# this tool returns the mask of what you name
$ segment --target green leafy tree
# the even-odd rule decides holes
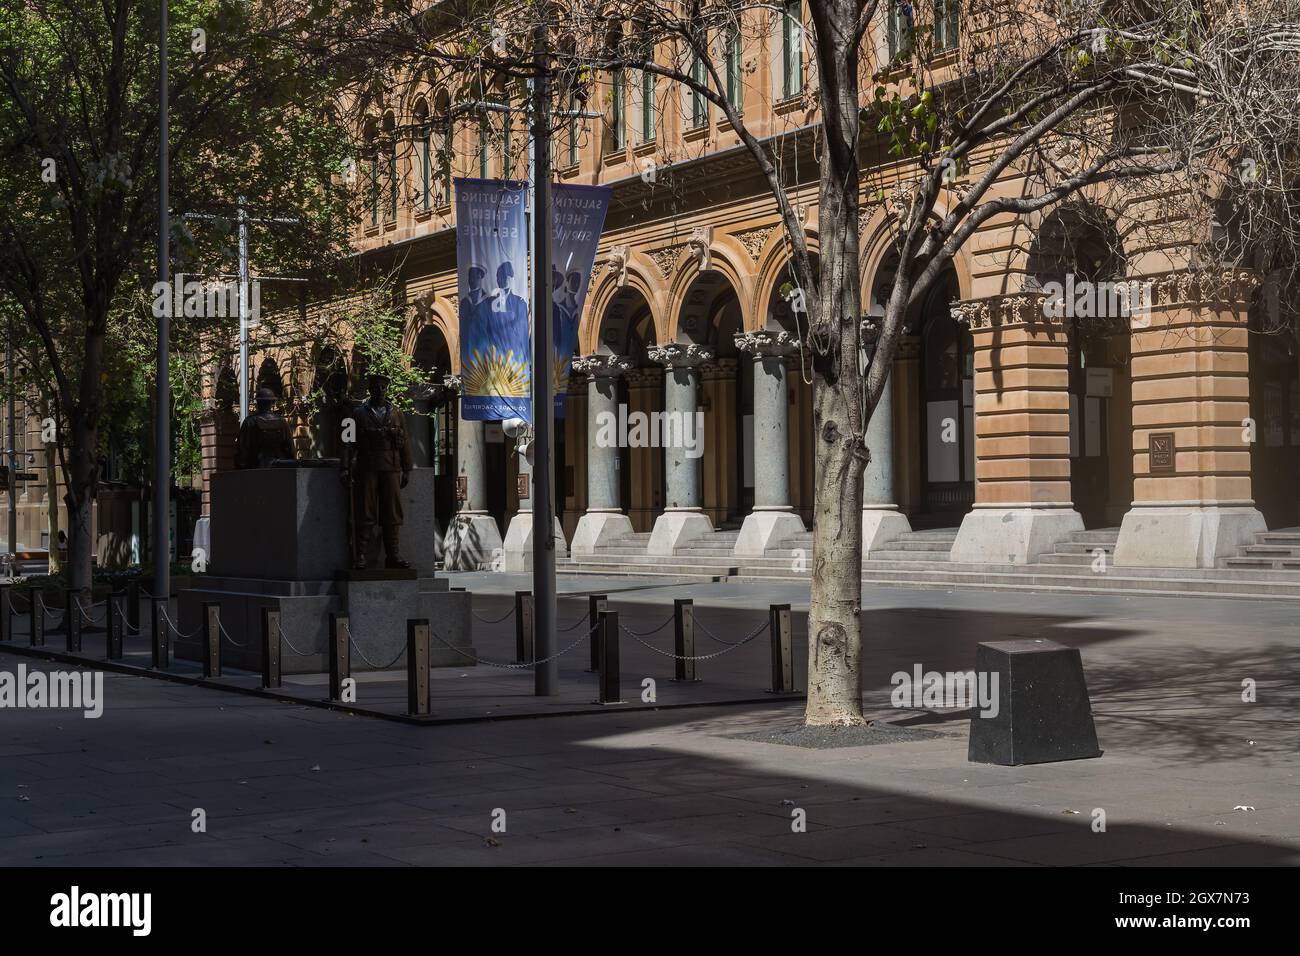
[[[127,444],[139,445],[142,390],[153,361],[140,361],[155,317],[149,311],[156,258],[158,171],[158,6],[121,0],[53,0],[43,3],[0,0],[0,244],[0,287],[44,353],[49,389],[66,432],[67,453],[62,460],[68,515],[70,579],[77,588],[89,585],[91,565],[90,515],[106,421]],[[233,273],[233,215],[237,197],[245,195],[258,211],[299,219],[294,229],[270,233],[259,244],[259,266],[269,272],[329,260],[344,244],[348,196],[329,187],[348,150],[334,117],[333,91],[349,85],[338,58],[303,64],[290,41],[310,31],[320,16],[318,3],[172,0],[170,38],[172,271],[196,278]],[[173,321],[174,348],[185,354],[230,317],[177,315]],[[209,227],[189,226],[178,214],[186,210],[228,217]]]

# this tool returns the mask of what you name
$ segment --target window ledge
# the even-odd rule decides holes
[[[707,121],[699,126],[685,129],[682,134],[682,139],[688,142],[708,139],[710,130],[708,122]]]

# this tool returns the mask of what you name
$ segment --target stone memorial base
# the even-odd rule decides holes
[[[348,615],[353,640],[352,669],[358,672],[389,664],[405,646],[408,619],[427,619],[436,637],[431,638],[431,666],[472,666],[471,594],[450,591],[448,581],[433,574],[438,537],[433,512],[433,471],[416,468],[404,495],[403,557],[415,566],[409,569],[340,570],[346,568],[346,491],[336,468],[276,468],[216,473],[212,482],[211,521],[215,558],[209,574],[195,576],[195,586],[179,591],[177,629],[189,638],[174,638],[175,655],[180,659],[200,661],[204,603],[216,603],[226,636],[222,640],[223,667],[259,671],[262,652],[261,613],[264,607],[280,612],[283,674],[318,673],[328,671],[328,618],[331,613]]]

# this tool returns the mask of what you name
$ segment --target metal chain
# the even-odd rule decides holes
[[[407,654],[404,646],[396,657],[386,665],[378,665],[366,655],[356,643],[349,634],[349,645],[366,663],[376,670],[388,670]]]
[[[249,642],[242,643],[235,641],[231,635],[226,631],[219,615],[218,622],[219,633],[224,636],[231,645],[237,648],[243,649],[249,647]]]
[[[115,605],[115,609],[122,621],[125,634],[135,636],[142,633],[142,629],[137,627],[133,627],[129,622],[124,608],[120,605]]]
[[[304,652],[291,642],[283,630],[282,625],[277,621],[277,628],[281,641],[292,651],[300,657],[306,657],[325,653],[324,649],[308,652]]]
[[[500,618],[494,619],[487,619],[476,614],[471,610],[471,614],[475,621],[491,625],[497,624],[503,622],[515,614],[515,609],[512,607],[505,615]]]
[[[44,602],[40,592],[34,592],[34,598],[39,604],[43,619],[50,616],[52,612]],[[56,629],[62,625],[63,621],[62,615],[52,626]]]
[[[587,633],[581,635],[571,644],[562,650],[546,658],[529,662],[515,663],[506,663],[480,658],[463,650],[448,642],[430,628],[430,634],[445,646],[461,656],[478,664],[503,669],[526,669],[555,660],[572,650],[592,635],[599,625],[593,625]]]
[[[170,630],[179,638],[187,641],[192,639],[201,633],[203,629],[202,624],[188,635],[184,634],[170,618],[165,604],[161,610],[163,619]]]
[[[693,623],[708,637],[717,643],[730,647],[739,646],[749,640],[749,637],[739,643],[726,640],[718,637],[705,626],[698,618],[693,618]],[[766,627],[770,625],[770,618],[761,626]]]
[[[664,629],[667,625],[675,620],[676,614],[675,608],[666,621],[654,629],[642,632],[635,632],[630,630],[620,623],[619,627],[635,637],[644,637],[652,635]]]
[[[582,617],[569,625],[562,627],[558,627],[557,630],[562,633],[572,631],[583,623],[589,617],[590,611],[584,613]]]
[[[732,644],[722,650],[705,655],[679,655],[659,649],[642,640],[626,628],[620,625],[620,629],[625,631],[643,646],[659,655],[676,660],[704,661],[720,657],[757,638],[762,632],[768,628],[770,622],[765,622],[742,641]]]
[[[74,596],[73,599],[83,621],[94,626],[99,626],[99,622],[89,613],[85,609],[78,598]],[[97,606],[96,602],[91,602],[90,607],[92,611]]]

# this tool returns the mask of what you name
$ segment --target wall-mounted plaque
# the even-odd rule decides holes
[[[468,499],[468,477],[464,475],[456,476],[456,501],[463,502]]]
[[[1171,474],[1175,472],[1175,435],[1171,432],[1164,433],[1152,433],[1149,437],[1149,473],[1154,474]]]
[[[530,476],[526,474],[517,475],[517,498],[524,499],[530,497]]]

